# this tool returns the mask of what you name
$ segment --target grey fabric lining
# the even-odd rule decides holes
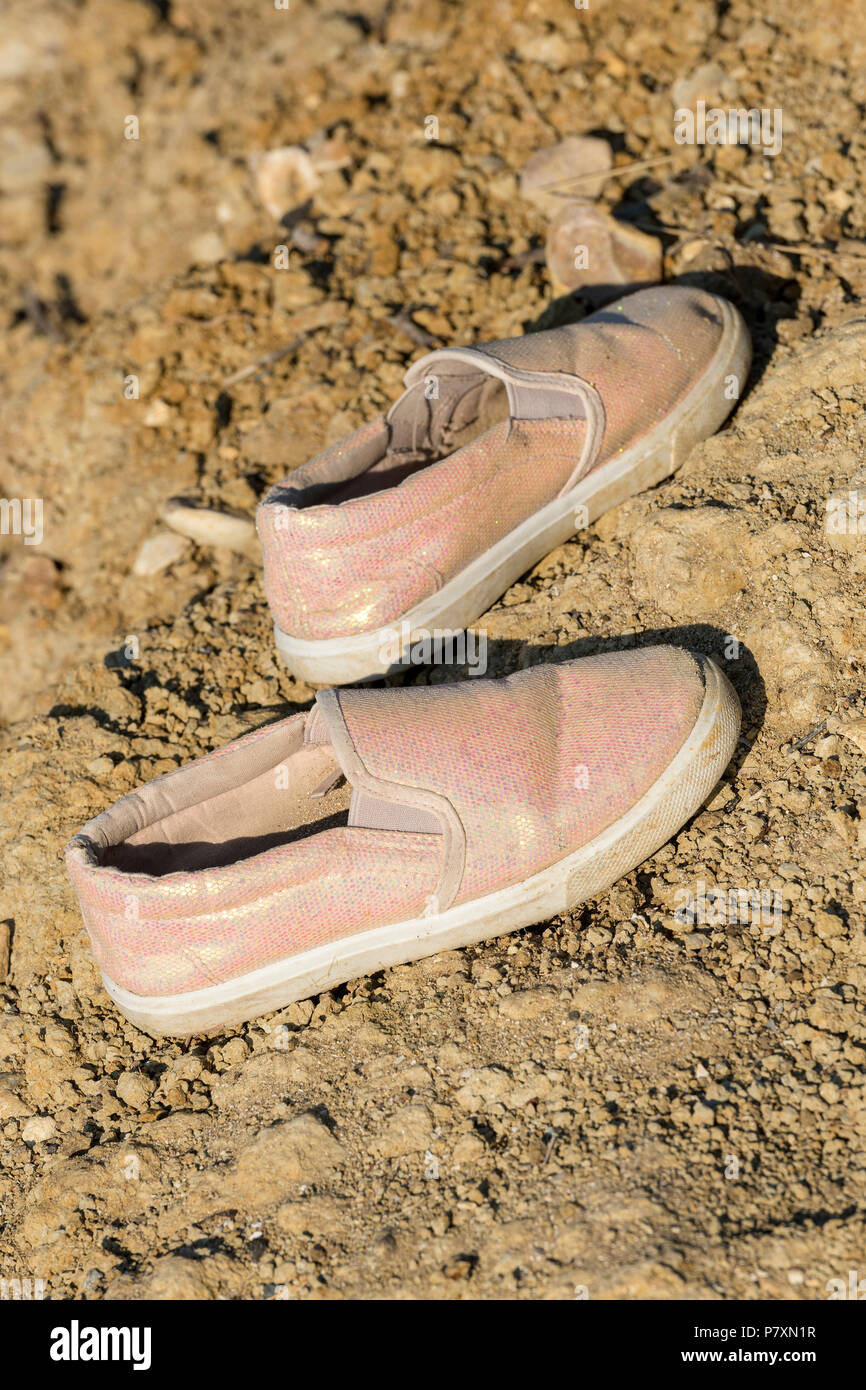
[[[437,374],[437,368],[444,367],[449,374],[462,371],[472,378],[480,369],[505,384],[512,420],[569,419],[586,420],[583,445],[576,466],[560,491],[560,495],[566,493],[591,469],[597,458],[605,432],[606,418],[602,400],[595,387],[575,373],[526,370],[515,367],[486,348],[442,348],[416,361],[403,378],[408,389],[417,388],[420,382]]]
[[[455,375],[471,382],[484,372],[503,382],[507,393],[511,416],[515,419],[570,418],[583,419],[586,413],[582,379],[574,374],[521,371],[483,348],[445,348],[429,354],[411,367],[406,375],[406,386],[411,389],[422,379],[436,378],[440,382],[449,381],[451,391],[455,390]],[[442,366],[450,375],[445,378],[435,369]]]
[[[507,395],[501,383],[483,371],[458,370],[435,375],[436,394],[428,397],[426,379],[419,381],[406,390],[390,410],[387,419],[391,432],[390,452],[396,455],[425,456],[429,462],[444,456],[481,433],[492,424],[507,420],[509,416]]]
[[[275,766],[302,746],[305,716],[299,714],[252,744],[242,740],[234,750],[225,751],[211,761],[184,767],[169,773],[130,793],[84,826],[80,834],[100,849],[119,844],[156,822],[246,783]]]
[[[355,787],[351,795],[348,824],[352,827],[418,833],[442,834],[442,827],[437,816],[426,810],[410,804],[383,800]]]

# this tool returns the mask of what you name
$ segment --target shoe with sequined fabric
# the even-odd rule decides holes
[[[573,325],[473,347],[443,348],[416,361],[405,376],[406,390],[387,413],[369,422],[273,487],[258,510],[257,523],[264,553],[265,588],[274,619],[277,648],[294,675],[316,686],[367,680],[410,663],[415,644],[471,625],[517,580],[549,552],[633,494],[657,483],[676,469],[696,444],[716,431],[733,408],[747,377],[751,353],[749,334],[737,310],[724,299],[694,288],[656,287],[623,298]]]
[[[736,746],[740,712],[735,692],[712,661],[666,645],[541,665],[501,679],[468,679],[454,684],[320,691],[311,710],[269,725],[133,792],[88,823],[67,847],[67,863],[106,988],[122,1013],[147,1032],[187,1035],[229,1026],[381,969],[548,920],[605,890],[673,837],[714,789]]]

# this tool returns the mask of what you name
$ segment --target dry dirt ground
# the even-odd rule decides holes
[[[828,498],[866,499],[866,24],[860,0],[713,3],[631,0],[608,4],[362,0],[356,5],[193,0],[19,0],[6,8],[0,40],[0,491],[45,502],[42,545],[3,536],[0,611],[4,878],[0,911],[0,1277],[44,1278],[48,1298],[827,1298],[828,1282],[863,1268],[866,1200],[866,873],[866,535],[826,531]],[[724,663],[745,705],[739,754],[710,803],[673,841],[600,900],[544,926],[365,979],[216,1038],[155,1042],[124,1022],[103,994],[61,860],[69,834],[131,787],[313,697],[276,662],[257,563],[232,552],[189,545],[168,570],[142,578],[132,568],[167,496],[182,492],[251,513],[264,488],[391,399],[423,336],[456,344],[510,335],[584,311],[580,298],[553,304],[542,254],[545,218],[518,195],[519,169],[537,148],[586,131],[604,134],[618,164],[664,161],[607,181],[600,204],[662,237],[666,280],[716,288],[737,302],[755,335],[755,369],[730,427],[697,450],[674,479],[604,518],[525,576],[484,619],[492,670],[668,639],[712,652]],[[783,109],[782,152],[675,144],[672,88],[706,66],[719,103]],[[311,202],[278,225],[252,191],[249,155],[298,142],[330,161]],[[779,892],[774,922],[678,922],[677,896],[700,886]],[[139,116],[139,140],[124,139],[126,116]],[[286,243],[290,267],[274,267],[274,246]]]

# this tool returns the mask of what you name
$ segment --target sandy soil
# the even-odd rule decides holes
[[[0,537],[0,686],[4,875],[0,908],[0,1277],[43,1277],[49,1298],[826,1298],[828,1281],[863,1266],[866,1138],[866,686],[864,535],[826,532],[828,498],[866,498],[866,134],[866,22],[858,0],[835,0],[831,17],[805,0],[711,3],[458,3],[260,4],[19,1],[8,8],[0,41],[0,491],[44,501],[44,543]],[[182,493],[250,513],[265,487],[390,400],[423,339],[466,344],[581,315],[581,298],[553,302],[543,258],[546,217],[518,194],[520,168],[537,148],[585,131],[604,134],[618,163],[665,161],[606,182],[599,204],[662,238],[666,280],[715,288],[737,302],[753,330],[757,361],[731,427],[698,449],[675,479],[619,509],[544,561],[484,617],[493,675],[530,663],[668,639],[714,653],[736,684],[746,713],[738,757],[708,806],[665,848],[596,903],[543,926],[366,979],[217,1038],[156,1043],[122,1021],[103,994],[61,858],[69,834],[129,788],[313,697],[276,663],[257,563],[238,553],[188,544],[170,567],[147,577],[133,567],[168,495]],[[783,109],[782,152],[675,144],[672,88],[708,66],[695,85],[720,103]],[[326,166],[310,203],[278,224],[255,196],[248,156],[300,142]],[[678,922],[677,896],[701,885],[779,892],[779,926]],[[126,116],[139,116],[139,140],[124,139]],[[276,245],[290,247],[289,269],[274,268]]]

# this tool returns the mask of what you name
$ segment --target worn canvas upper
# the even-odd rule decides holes
[[[643,438],[684,398],[711,361],[723,334],[719,300],[699,289],[656,287],[628,296],[577,324],[463,350],[445,349],[417,361],[407,374],[407,391],[391,410],[328,449],[269,492],[256,518],[264,552],[266,592],[278,626],[291,637],[318,640],[373,631],[398,619],[435,592],[493,544],[592,470]],[[544,389],[533,390],[527,379],[545,377]],[[495,405],[499,390],[499,418],[486,422]],[[482,428],[470,439],[474,411]]]
[[[664,772],[695,724],[704,697],[701,669],[691,654],[661,647],[538,666],[502,680],[474,680],[451,685],[321,692],[313,711],[270,725],[134,792],[86,825],[67,847],[67,864],[100,967],[119,986],[142,995],[178,993],[216,983],[374,927],[429,916],[525,879],[587,844],[628,811]],[[310,792],[323,770],[345,773],[352,789],[352,810],[288,841],[283,830],[301,814],[312,820]]]

